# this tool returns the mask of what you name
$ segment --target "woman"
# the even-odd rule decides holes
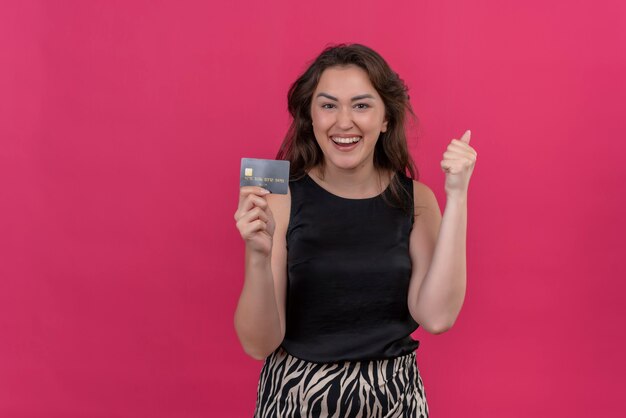
[[[470,132],[450,142],[440,165],[445,173],[446,208],[443,217],[431,188],[418,181],[412,159],[408,153],[404,122],[406,113],[413,115],[405,84],[378,53],[365,46],[342,44],[326,48],[289,89],[288,105],[293,121],[276,158],[290,160],[289,194],[275,195],[259,187],[242,186],[235,218],[245,245],[245,281],[235,315],[235,328],[246,354],[264,361],[259,381],[255,417],[428,417],[428,410],[423,383],[417,367],[415,350],[420,344],[409,335],[420,325],[429,333],[441,333],[453,326],[463,303],[466,285],[465,245],[468,183],[478,154],[469,146]]]

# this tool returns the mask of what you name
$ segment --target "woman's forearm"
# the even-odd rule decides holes
[[[444,332],[454,324],[463,304],[466,291],[466,241],[467,219],[467,194],[448,195],[438,237],[429,269],[420,288],[416,305],[420,310],[419,317],[430,319],[430,328],[436,333]]]
[[[270,258],[246,250],[245,259],[245,277],[243,287],[234,317],[234,323],[237,334],[245,352],[254,358],[261,360],[275,350],[282,340],[280,320],[275,295],[275,291]]]

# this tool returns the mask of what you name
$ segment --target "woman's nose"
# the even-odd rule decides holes
[[[351,128],[353,123],[351,110],[348,106],[348,108],[344,108],[339,111],[337,115],[337,126],[343,129],[347,129]]]

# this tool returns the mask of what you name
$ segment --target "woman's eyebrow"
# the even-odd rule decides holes
[[[373,95],[369,94],[361,94],[363,95],[359,95],[352,97],[351,101],[354,101],[366,98],[376,99]],[[326,93],[322,92],[321,92],[317,94],[316,98],[321,96],[327,98],[331,100],[338,101],[338,99]]]

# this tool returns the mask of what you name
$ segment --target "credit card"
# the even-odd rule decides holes
[[[273,193],[282,194],[287,194],[288,190],[289,169],[290,163],[286,160],[257,159],[249,158],[241,158],[240,186],[259,186],[264,188]]]

